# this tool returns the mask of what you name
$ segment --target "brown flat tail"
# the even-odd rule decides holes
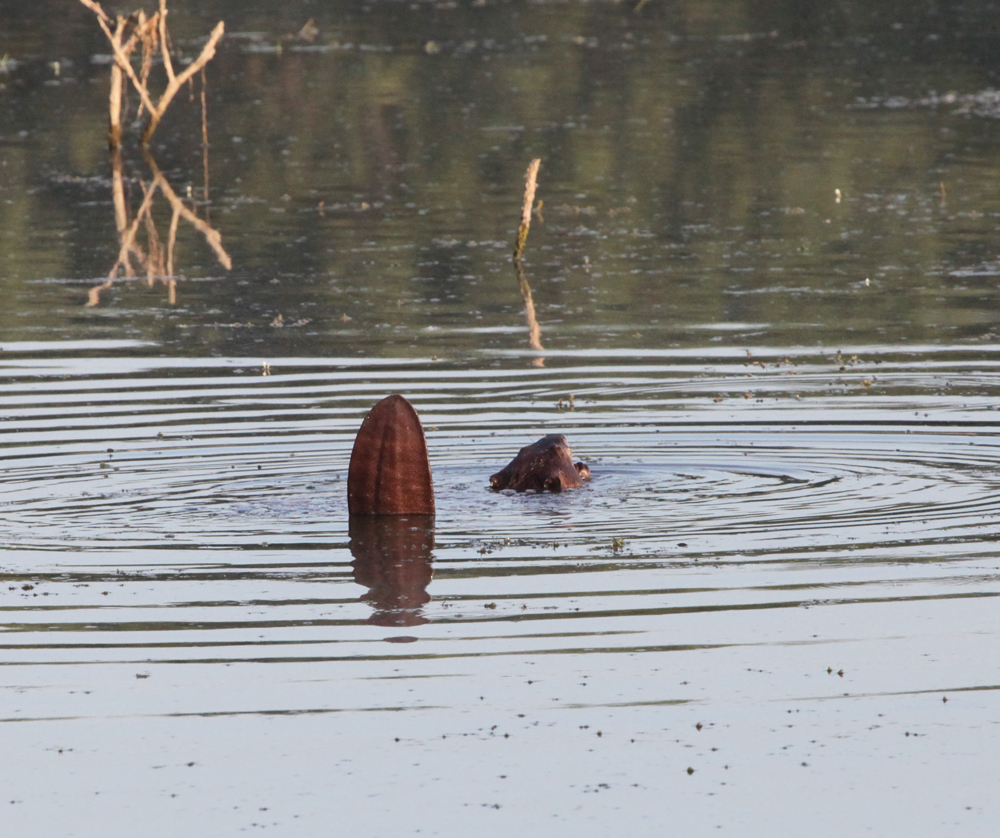
[[[356,438],[350,462],[348,478],[348,506],[350,515],[435,515],[432,479],[425,438],[418,416],[412,405],[401,395],[391,395],[376,404],[365,418]]]

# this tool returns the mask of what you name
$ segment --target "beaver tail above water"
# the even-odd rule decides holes
[[[434,515],[435,508],[432,479],[425,437],[416,411],[406,399],[399,395],[390,395],[374,406],[364,420],[354,443],[348,474],[348,506],[350,515]]]

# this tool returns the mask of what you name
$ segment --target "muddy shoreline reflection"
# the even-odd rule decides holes
[[[427,623],[428,619],[423,616],[422,608],[430,599],[427,589],[431,581],[434,543],[434,516],[352,515],[349,524],[350,548],[355,581],[370,590],[361,599],[372,604],[374,611],[367,622],[374,625],[387,626],[413,626]]]

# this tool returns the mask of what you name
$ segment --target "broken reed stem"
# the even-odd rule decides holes
[[[522,257],[530,226],[532,210],[537,184],[537,176],[541,161],[539,157],[531,161],[527,170],[524,198],[522,206],[522,216],[515,249],[513,256],[515,261],[519,261]]]

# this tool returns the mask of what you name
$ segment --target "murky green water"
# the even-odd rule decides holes
[[[82,4],[0,2],[0,717],[7,747],[2,779],[10,834],[100,836],[201,834],[506,835],[708,834],[995,834],[998,725],[995,598],[1000,592],[1000,407],[997,20],[986,4],[787,6],[693,2],[172,4],[169,20],[181,67],[220,18],[228,33],[207,72],[208,155],[201,146],[201,82],[173,102],[144,160],[131,125],[117,172],[106,155],[107,42]],[[345,486],[351,444],[366,410],[391,391],[414,402],[426,428],[438,507],[436,519],[366,525],[348,520]],[[542,496],[489,492],[489,477],[525,443],[562,432],[595,475],[581,490]],[[528,161],[543,160],[524,269],[539,330],[532,348],[525,299],[510,259]]]

